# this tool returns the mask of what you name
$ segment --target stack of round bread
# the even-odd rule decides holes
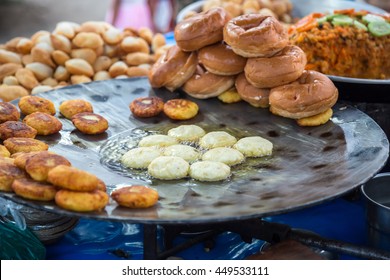
[[[303,51],[297,46],[288,45],[288,36],[281,23],[273,17],[256,14],[248,14],[231,19],[223,8],[215,8],[193,16],[181,22],[176,26],[174,35],[177,45],[171,47],[152,67],[149,73],[149,79],[153,87],[165,87],[172,91],[181,88],[189,95],[195,98],[203,99],[220,96],[227,92],[231,93],[234,86],[240,98],[256,107],[269,108],[272,113],[285,117],[299,120],[299,125],[319,125],[325,123],[332,116],[331,107],[336,103],[338,96],[338,91],[330,79],[326,76],[317,72],[304,70],[306,65],[306,57]]]

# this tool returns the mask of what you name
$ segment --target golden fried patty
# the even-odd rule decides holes
[[[59,109],[61,113],[65,118],[70,119],[76,114],[84,112],[93,112],[93,107],[91,103],[85,100],[79,99],[72,99],[74,100],[69,100],[65,101],[60,104]]]
[[[56,111],[55,107],[53,102],[47,99],[37,96],[33,95],[29,95],[23,97],[19,100],[18,105],[21,111],[24,115],[28,115],[35,112],[41,112],[46,113],[51,115],[55,115]]]
[[[141,97],[132,101],[129,107],[131,111],[135,116],[143,118],[156,116],[162,112],[164,107],[164,103],[162,99],[158,97]]]
[[[62,123],[55,117],[49,114],[41,112],[34,112],[25,117],[23,120],[24,123],[37,130],[37,134],[40,135],[49,135],[57,133],[62,129]]]
[[[197,104],[189,100],[183,99],[171,99],[164,104],[163,112],[170,118],[176,120],[187,120],[192,118],[196,116],[199,110],[199,108]]]
[[[79,212],[83,212],[98,211],[103,209],[108,204],[109,198],[108,193],[98,190],[93,191],[89,192],[83,192],[73,191],[62,189],[56,192],[55,199],[56,204],[62,208],[73,211]]]
[[[129,186],[114,190],[111,194],[111,196],[119,205],[130,208],[146,208],[151,207],[157,203],[159,196],[157,191],[153,189],[146,186],[138,185]]]
[[[26,152],[41,151],[48,150],[49,146],[45,143],[39,140],[31,138],[12,137],[12,138],[5,139],[3,143],[10,153],[12,154],[20,152]]]
[[[107,120],[103,117],[99,115],[94,113],[85,112],[83,113],[79,113],[73,116],[71,120],[75,127],[81,132],[85,134],[99,134],[105,132],[108,128],[109,125]]]
[[[15,179],[24,178],[26,174],[15,165],[14,164],[1,161],[0,164],[0,191],[12,192],[12,184]]]
[[[0,123],[3,123],[7,121],[15,121],[19,120],[20,116],[20,114],[16,107],[12,104],[7,102],[0,102]]]
[[[70,190],[75,191],[92,191],[97,189],[99,183],[99,179],[94,175],[88,172],[81,170],[77,168],[65,165],[59,165],[49,171],[48,174],[47,181],[56,186],[61,188]]]
[[[27,159],[32,156],[40,152],[38,151],[36,152],[20,152],[12,154],[11,156],[14,160],[14,164],[19,168],[23,170],[25,170],[25,167]]]
[[[0,145],[0,157],[10,157],[11,153],[10,152],[4,145]]]
[[[17,179],[13,181],[12,185],[12,189],[17,195],[27,199],[42,201],[49,201],[54,200],[55,195],[57,190],[54,186],[49,184],[37,182],[33,180],[25,178]]]
[[[33,128],[22,122],[18,121],[8,121],[1,124],[0,125],[0,139],[5,140],[9,138],[15,137],[34,138],[36,137],[37,131]]]
[[[66,158],[60,155],[56,154],[46,151],[42,151],[32,156],[27,158],[25,166],[26,171],[34,180],[39,181],[47,181],[47,177],[50,170],[59,165],[66,165],[70,166],[71,164]]]

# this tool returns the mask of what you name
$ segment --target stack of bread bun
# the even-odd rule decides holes
[[[152,87],[166,87],[171,91],[180,88],[189,95],[195,98],[204,99],[223,95],[227,92],[237,92],[240,98],[256,107],[269,108],[272,113],[285,117],[299,120],[299,125],[319,125],[325,123],[332,116],[331,107],[336,103],[338,96],[338,91],[330,79],[326,76],[317,72],[304,70],[306,65],[306,56],[300,48],[289,44],[287,33],[279,21],[273,17],[256,14],[248,14],[231,19],[223,8],[214,8],[184,20],[177,25],[174,33],[176,44],[158,59],[149,72],[149,79]]]
[[[30,94],[35,94],[69,85],[109,79],[147,76],[148,71],[159,55],[165,51],[166,41],[164,35],[152,32],[149,28],[141,28],[137,30],[130,28],[119,30],[107,22],[95,21],[88,21],[81,24],[63,21],[58,23],[52,32],[42,30],[37,32],[30,37],[15,37],[4,44],[0,44],[0,99],[7,102]]]

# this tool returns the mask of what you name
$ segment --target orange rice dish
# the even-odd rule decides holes
[[[373,14],[366,11],[355,12],[353,9],[336,11],[332,14],[328,15],[317,13],[310,14],[289,29],[290,42],[295,45],[299,46],[306,54],[308,63],[305,69],[315,70],[330,75],[356,78],[371,79],[390,79],[390,18],[388,14],[384,15]]]

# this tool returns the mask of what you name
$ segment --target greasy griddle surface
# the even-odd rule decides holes
[[[255,108],[244,102],[233,104],[223,104],[218,99],[200,100],[191,99],[200,106],[200,112],[193,120],[177,122],[170,120],[164,114],[148,119],[138,119],[133,117],[128,106],[133,99],[144,96],[157,95],[166,100],[177,97],[181,94],[151,89],[147,78],[104,81],[77,85],[56,90],[39,95],[53,100],[57,109],[61,101],[80,98],[90,101],[94,107],[94,111],[108,119],[110,126],[105,134],[94,136],[86,136],[77,132],[69,119],[59,118],[63,123],[63,129],[59,135],[39,138],[49,143],[51,150],[67,157],[73,165],[95,174],[106,182],[109,192],[120,186],[135,184],[145,184],[156,188],[160,195],[159,203],[154,208],[139,210],[132,210],[120,207],[112,200],[103,212],[77,213],[64,210],[51,203],[33,202],[19,198],[13,194],[0,193],[0,195],[33,207],[62,214],[101,219],[145,223],[201,223],[254,218],[283,213],[317,204],[340,196],[365,182],[382,168],[388,156],[389,144],[385,134],[373,120],[360,111],[352,107],[340,105],[335,106],[333,119],[326,124],[318,127],[300,127],[292,120],[272,115],[267,109]],[[125,174],[111,168],[105,161],[101,154],[101,148],[139,130],[165,130],[183,124],[196,124],[207,129],[231,131],[241,136],[260,135],[272,141],[274,145],[273,155],[252,163],[248,171],[242,172],[239,167],[233,168],[233,175],[231,179],[223,182],[203,183],[190,179],[175,181],[160,181]]]

